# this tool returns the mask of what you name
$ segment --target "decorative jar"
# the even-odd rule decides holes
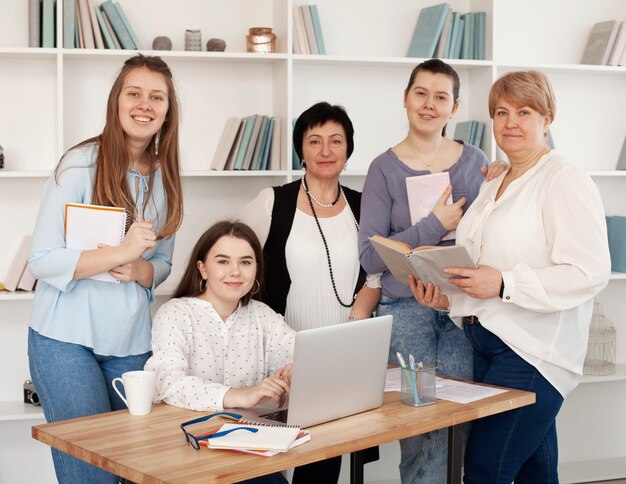
[[[254,52],[271,53],[275,52],[276,35],[273,33],[271,28],[265,27],[254,27],[249,29],[249,33],[246,37],[247,43],[247,52]]]

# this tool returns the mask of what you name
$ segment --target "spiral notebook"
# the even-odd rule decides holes
[[[218,449],[253,449],[283,452],[287,451],[298,436],[300,432],[300,427],[296,425],[274,425],[257,422],[245,421],[241,421],[237,423],[226,423],[219,428],[218,432],[227,431],[232,429],[250,427],[257,429],[255,433],[244,430],[240,430],[232,432],[224,436],[210,439],[206,441],[209,448]]]
[[[127,219],[127,214],[124,208],[72,203],[67,203],[65,213],[65,240],[67,249],[90,250],[97,249],[99,244],[105,244],[109,246],[118,246],[124,241]],[[114,278],[106,272],[89,277],[91,279],[106,282],[119,283],[120,281]]]

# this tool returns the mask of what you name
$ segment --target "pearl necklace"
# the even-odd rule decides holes
[[[315,198],[313,194],[308,190],[308,185],[306,181],[306,177],[304,175],[301,181],[302,187],[306,194],[309,199],[313,201],[318,205],[323,208],[329,208],[335,206],[338,202],[341,195],[341,188],[338,182],[338,190],[337,195],[334,201],[330,203],[325,203],[321,202]]]
[[[327,242],[320,223],[314,208],[313,201],[314,199],[306,188],[306,182],[304,182],[305,191],[314,218],[325,248],[332,287],[337,300],[342,307],[348,308],[352,307],[354,303],[354,299],[349,304],[343,303],[338,294],[334,277],[328,244]],[[339,185],[339,194],[333,205],[338,202],[339,196],[342,196],[345,202],[347,207],[352,215],[357,231],[359,230],[359,225],[340,184]]]
[[[444,142],[442,138],[438,149],[430,163],[426,162],[419,154],[412,144],[407,140],[407,144],[413,153],[414,153],[420,163],[421,162],[430,171],[432,166],[439,160],[439,156],[441,152]]]

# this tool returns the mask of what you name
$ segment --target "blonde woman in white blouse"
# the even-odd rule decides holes
[[[254,232],[244,223],[223,221],[215,224],[202,235],[193,249],[187,268],[172,299],[159,309],[154,319],[152,331],[153,356],[147,361],[145,369],[156,371],[156,401],[163,401],[171,405],[196,410],[220,409],[233,407],[248,408],[272,398],[278,406],[288,392],[295,331],[285,324],[284,319],[266,305],[251,298],[260,290],[263,273],[262,249]]]

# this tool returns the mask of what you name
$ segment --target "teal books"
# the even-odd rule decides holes
[[[268,170],[268,163],[269,159],[270,149],[272,145],[273,137],[274,124],[276,118],[269,118],[264,143],[262,156],[260,165],[258,169],[261,170]]]
[[[261,165],[261,159],[264,148],[264,145],[266,141],[267,129],[269,125],[269,120],[268,116],[261,116],[260,122],[260,126],[257,139],[248,170],[259,170]]]
[[[255,122],[255,115],[245,117],[245,123],[243,129],[241,141],[236,156],[232,170],[239,170],[243,169],[244,161],[250,140],[252,132]]]
[[[114,2],[114,5],[117,10],[120,17],[133,42],[135,49],[142,49],[141,44],[125,14],[121,6],[118,2]]]
[[[325,55],[326,51],[322,33],[321,26],[318,9],[317,5],[309,5],[313,25],[318,49],[320,55]]]
[[[448,11],[451,7],[446,3],[442,3],[434,6],[423,8],[420,12],[416,26],[408,52],[407,57],[431,58],[434,54],[438,40],[441,34]]]
[[[29,20],[29,47],[41,47],[41,0],[29,0],[28,8]],[[64,23],[65,21],[65,10],[64,12]],[[69,3],[73,5],[73,1]]]
[[[42,27],[42,47],[47,48],[55,48],[55,0],[43,0],[42,9],[42,19],[41,23]]]
[[[95,6],[95,12],[99,27],[102,34],[105,49],[116,49],[116,47],[112,37],[112,33],[109,30],[106,24],[104,19],[103,14],[99,8]]]
[[[123,49],[127,49],[134,50],[135,46],[130,34],[127,30],[123,21],[119,14],[119,13],[112,1],[113,0],[105,0],[101,5],[101,7],[112,26],[115,34]]]
[[[472,125],[473,121],[463,121],[457,123],[454,132],[453,139],[462,141],[466,144],[470,144],[471,138],[471,133]]]

